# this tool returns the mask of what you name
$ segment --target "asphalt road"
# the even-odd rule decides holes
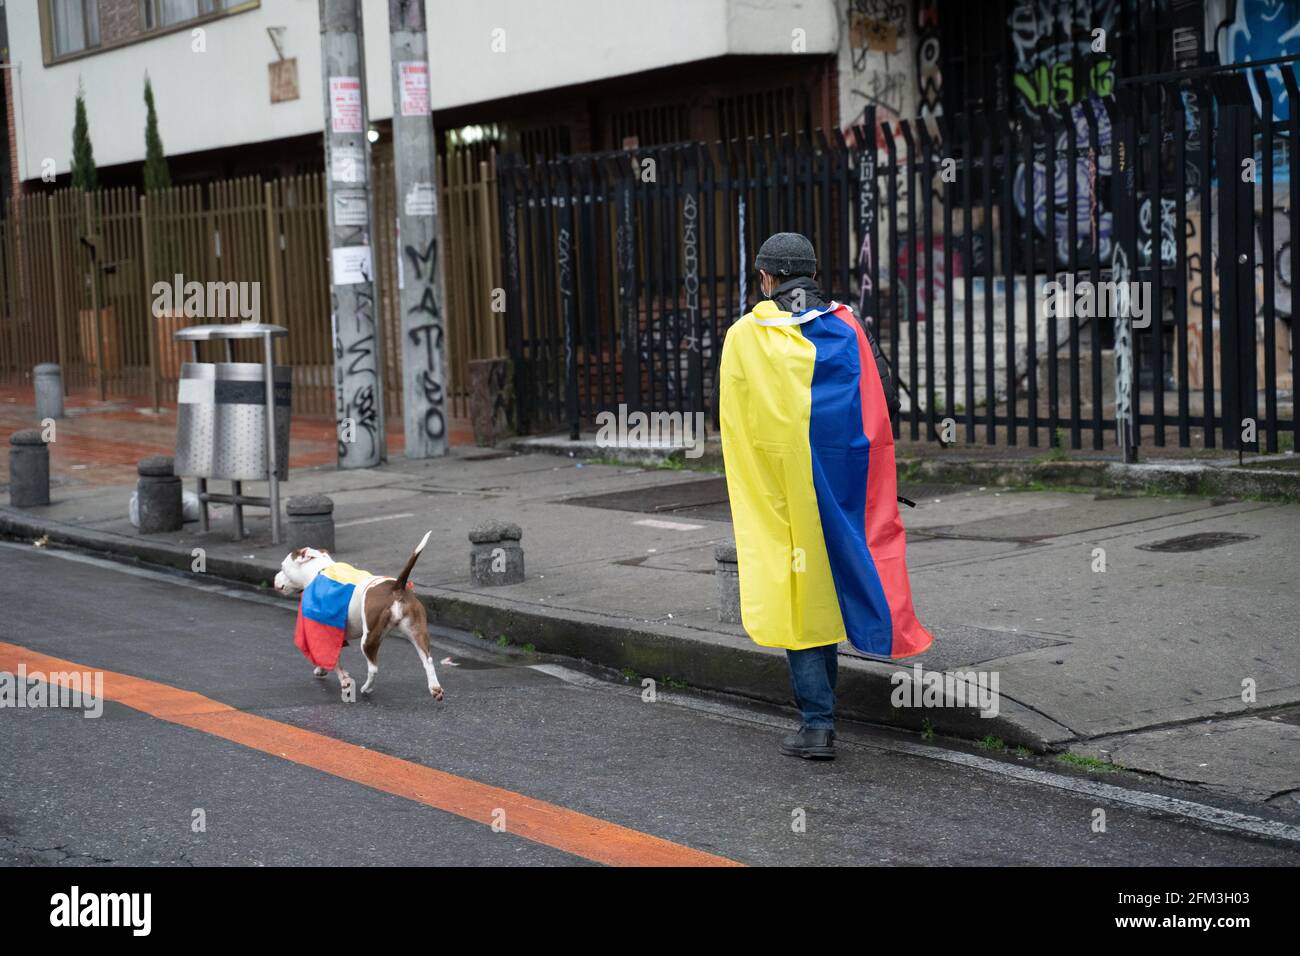
[[[144,680],[111,678],[102,717],[87,720],[78,709],[0,709],[0,864],[332,865],[579,865],[600,862],[722,862],[749,864],[896,864],[1297,865],[1300,842],[1210,826],[1174,810],[1165,797],[1197,798],[1112,774],[1104,779],[1135,797],[1079,793],[1050,782],[1060,771],[1051,759],[961,762],[942,745],[848,724],[840,729],[841,758],[825,765],[780,756],[776,744],[793,715],[677,691],[644,702],[640,684],[598,679],[569,662],[509,651],[466,635],[436,635],[438,671],[448,696],[441,705],[430,698],[414,651],[394,638],[385,643],[374,697],[346,705],[333,680],[317,680],[292,643],[294,605],[276,596],[9,543],[0,543],[0,671],[50,658]],[[365,671],[356,647],[343,651],[354,677]],[[1009,775],[1026,767],[1047,771],[1039,781]],[[1105,832],[1092,829],[1098,808],[1106,812]],[[1285,822],[1286,818],[1248,807],[1237,809]]]

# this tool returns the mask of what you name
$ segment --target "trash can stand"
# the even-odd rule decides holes
[[[209,530],[209,502],[232,504],[235,540],[243,539],[243,510],[244,506],[265,507],[270,510],[273,543],[279,544],[281,539],[280,492],[280,474],[288,464],[279,460],[276,421],[276,379],[284,377],[286,386],[290,384],[289,369],[274,367],[273,344],[275,338],[288,336],[287,330],[280,326],[262,323],[242,323],[238,324],[196,326],[180,329],[174,334],[177,341],[190,341],[192,349],[192,360],[195,365],[212,364],[198,362],[198,343],[205,341],[224,341],[227,367],[243,363],[233,363],[232,341],[236,339],[260,339],[263,344],[261,375],[264,392],[264,437],[265,473],[252,478],[256,480],[264,477],[268,481],[269,497],[243,495],[242,478],[231,478],[232,493],[226,494],[208,491],[207,482],[212,475],[199,473],[193,469],[185,469],[187,473],[196,473],[201,513],[200,520],[202,530]],[[177,473],[182,473],[182,462],[189,460],[178,440]],[[182,369],[182,383],[187,379]],[[178,412],[178,428],[181,417]]]

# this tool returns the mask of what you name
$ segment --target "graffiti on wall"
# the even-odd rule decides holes
[[[905,109],[908,79],[906,65],[902,55],[907,37],[907,4],[901,0],[848,0],[846,11],[848,28],[850,73],[849,92],[852,97],[852,104],[846,115],[859,118],[866,106],[875,105],[879,120],[890,119],[896,121]]]
[[[1090,129],[1084,105],[1078,104],[1070,108],[1075,154],[1072,198],[1069,152],[1071,132],[1069,126],[1059,127],[1055,138],[1055,160],[1049,171],[1047,149],[1035,150],[1031,179],[1024,162],[1017,163],[1012,184],[1013,201],[1020,216],[1030,218],[1037,235],[1045,239],[1048,235],[1050,215],[1057,264],[1070,261],[1069,239],[1072,216],[1078,247],[1082,250],[1081,261],[1085,260],[1095,245],[1103,262],[1111,258],[1113,215],[1103,204],[1103,198],[1110,194],[1112,128],[1108,116],[1099,102],[1090,104],[1096,119],[1097,151],[1092,151]],[[1032,194],[1032,209],[1027,206],[1027,194]]]
[[[1300,54],[1300,0],[1237,0],[1235,18],[1219,32],[1219,54],[1223,63],[1244,63]],[[1272,104],[1273,119],[1281,120],[1289,117],[1289,103],[1280,65],[1275,64],[1264,68]],[[1249,78],[1257,114],[1263,114],[1263,93],[1252,74]]]
[[[942,97],[941,46],[939,32],[939,15],[938,0],[917,0],[917,36],[916,69],[918,88],[920,95],[920,116],[927,120],[943,114]]]
[[[1104,50],[1094,50],[1094,30],[1103,30],[1105,36],[1110,36],[1115,26],[1118,5],[1106,0],[1084,0],[1078,3],[1061,3],[1056,0],[1017,0],[1008,19],[1015,63],[1012,81],[1021,107],[1033,111],[1077,104],[1092,96],[1105,98],[1114,91],[1115,65],[1112,56]]]

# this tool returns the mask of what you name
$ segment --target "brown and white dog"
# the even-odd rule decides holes
[[[428,532],[412,553],[398,577],[371,575],[356,585],[348,604],[345,641],[358,640],[367,663],[368,676],[360,691],[368,695],[373,690],[378,669],[378,650],[385,635],[391,628],[399,631],[413,644],[426,673],[429,691],[435,700],[442,701],[444,693],[436,674],[430,651],[425,607],[407,586],[408,577],[432,532]],[[275,589],[286,594],[296,594],[306,589],[317,576],[336,561],[328,552],[308,547],[295,550],[285,557],[275,579]],[[353,681],[339,661],[334,668],[345,700],[349,699]],[[314,670],[315,677],[323,677],[330,671],[318,665]]]

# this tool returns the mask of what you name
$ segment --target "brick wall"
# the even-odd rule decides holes
[[[98,5],[100,21],[101,46],[107,46],[133,38],[143,33],[143,21],[140,0],[99,0]]]

